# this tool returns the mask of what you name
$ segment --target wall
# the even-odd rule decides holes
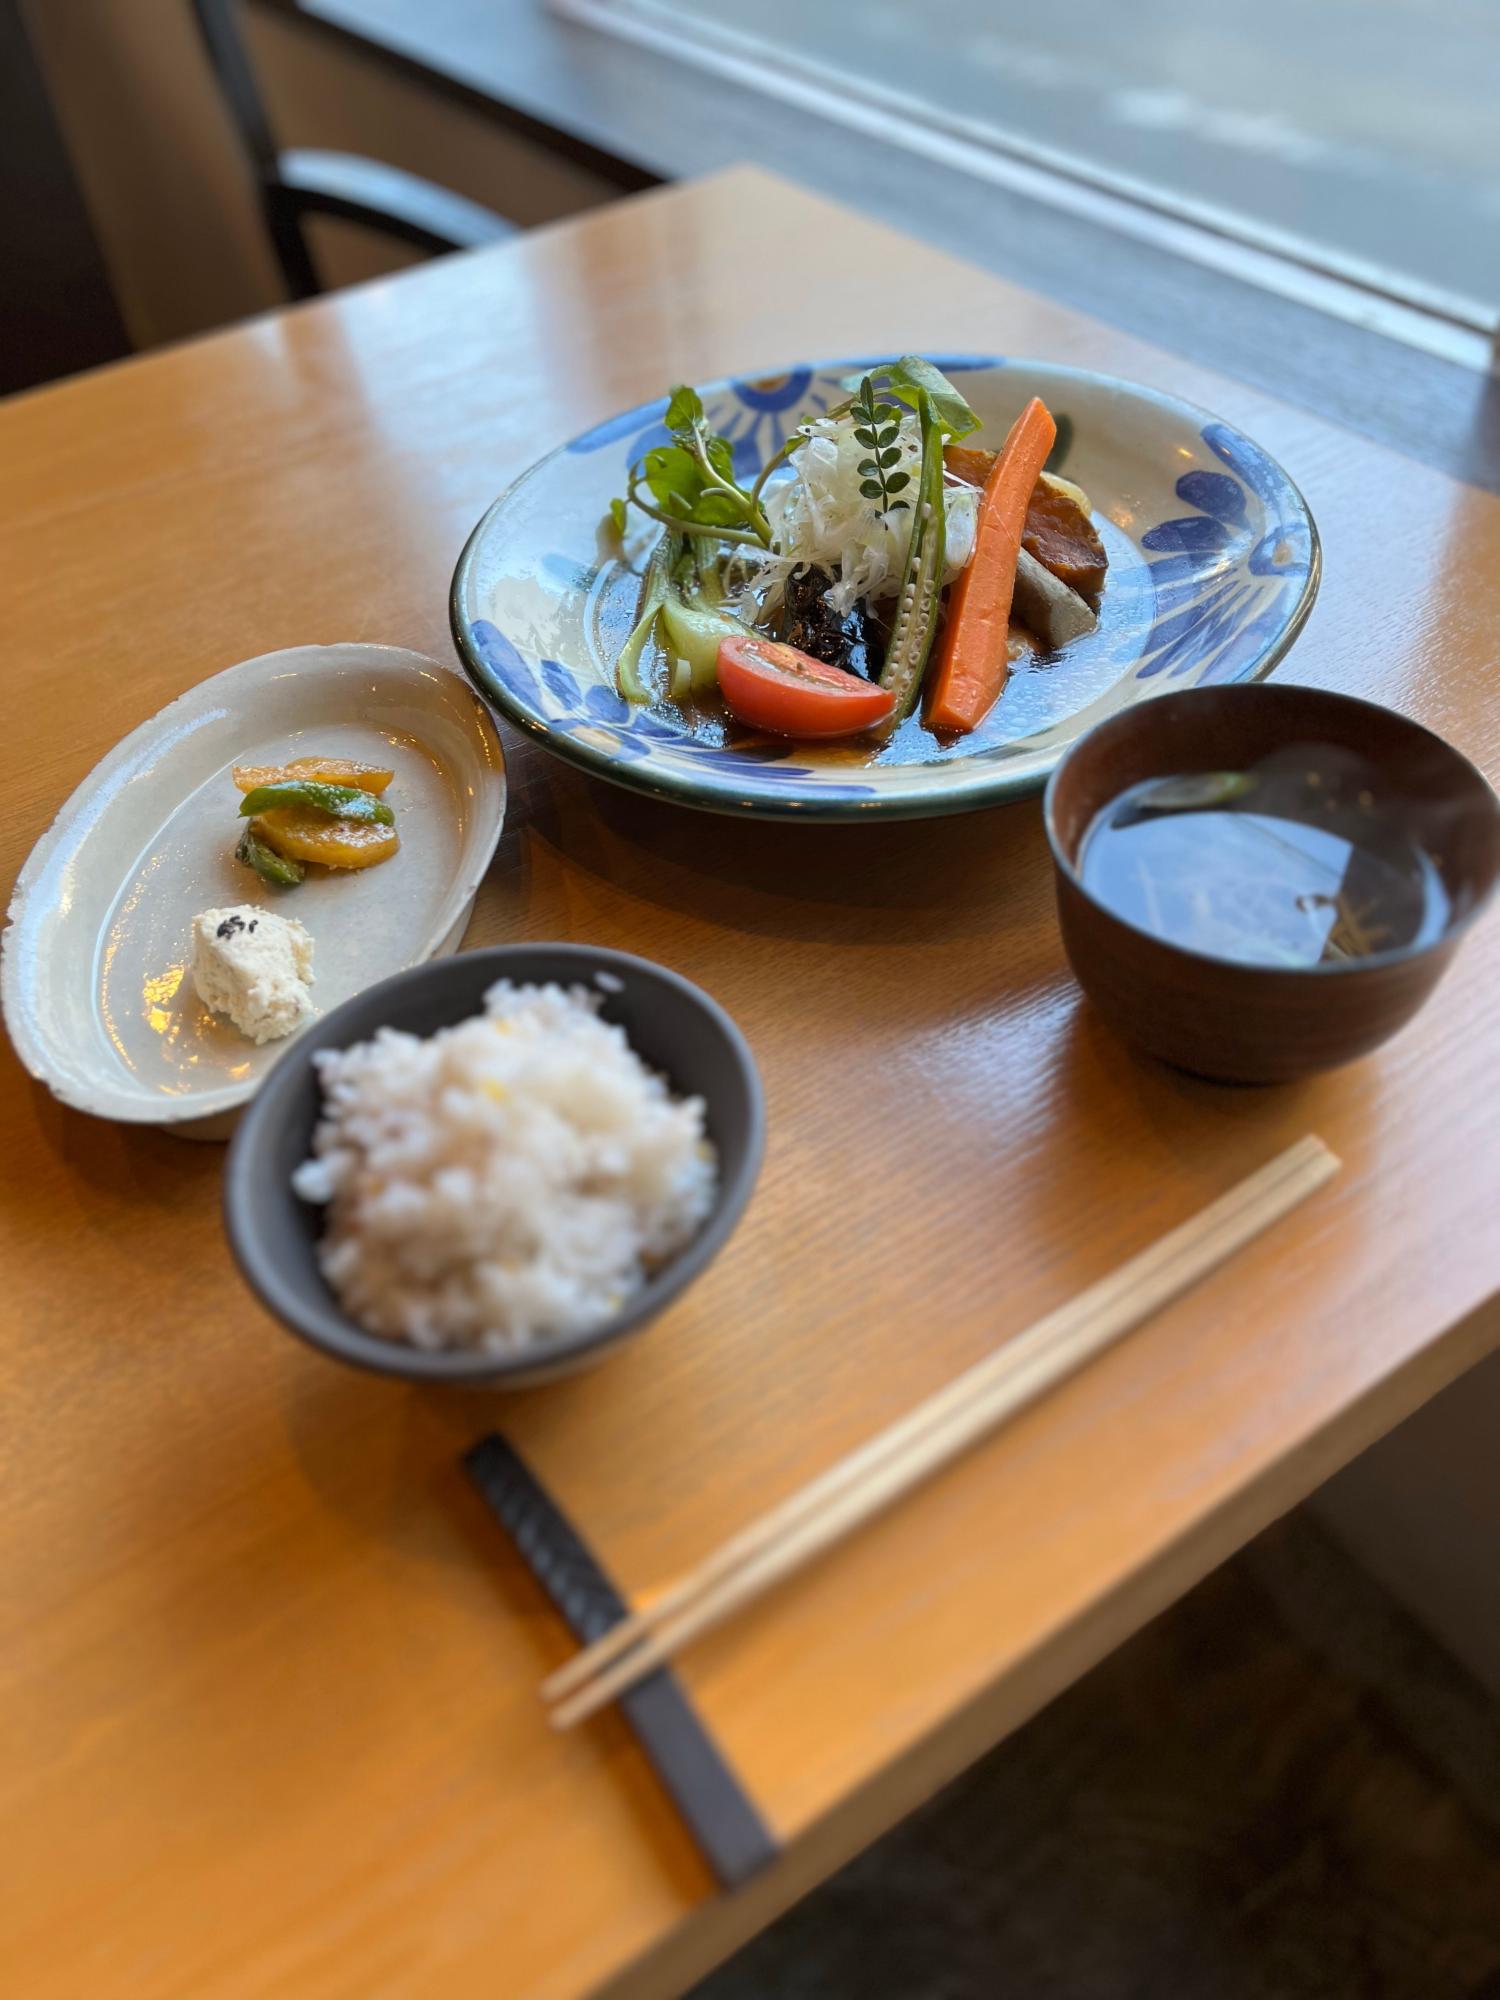
[[[283,292],[236,136],[221,105],[187,0],[24,0],[25,16],[132,339],[141,347],[199,332],[282,302]],[[245,5],[241,14],[280,141],[370,154],[447,185],[527,227],[580,211],[616,194],[611,184],[304,27]],[[364,231],[321,220],[312,225],[320,269],[331,288],[402,265],[413,253]]]
[[[1328,1483],[1310,1504],[1317,1517],[1370,1572],[1408,1606],[1495,1695],[1500,1698],[1500,1357],[1498,1353],[1476,1368]]]
[[[24,0],[27,21],[130,334],[141,347],[209,327],[259,309],[280,296],[275,269],[233,137],[212,89],[189,8],[164,0]]]
[[[128,351],[129,343],[67,148],[41,77],[17,0],[0,0],[0,203],[4,204],[4,290],[0,297],[0,397],[48,381],[55,376],[115,359]]]

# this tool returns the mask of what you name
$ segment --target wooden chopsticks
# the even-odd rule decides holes
[[[1037,1322],[739,1532],[690,1572],[570,1659],[542,1684],[555,1728],[567,1729],[613,1700],[675,1653],[873,1517],[1190,1287],[1321,1186],[1338,1170],[1339,1160],[1320,1140],[1309,1135],[1104,1279]]]

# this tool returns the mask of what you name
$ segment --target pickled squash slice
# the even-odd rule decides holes
[[[308,807],[277,808],[259,815],[250,822],[253,833],[286,859],[346,870],[367,868],[387,859],[400,847],[395,826],[375,823],[363,824],[337,819]]]
[[[391,768],[340,757],[305,755],[279,765],[246,765],[232,767],[233,782],[243,795],[241,815],[252,816],[237,855],[270,882],[297,881],[305,863],[341,870],[365,869],[388,859],[400,848],[391,808],[379,799],[396,775]]]
[[[353,760],[319,756],[303,756],[280,766],[234,766],[232,772],[233,782],[243,794],[273,783],[307,780],[356,788],[377,795],[383,793],[393,780],[394,770]]]

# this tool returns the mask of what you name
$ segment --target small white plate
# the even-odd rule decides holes
[[[420,654],[378,644],[290,648],[241,663],[202,682],[131,733],[85,778],[31,854],[16,884],[0,967],[0,995],[13,1044],[26,1068],[70,1107],[117,1120],[174,1126],[189,1136],[221,1137],[288,1042],[255,1046],[198,1001],[189,969],[191,919],[203,908],[248,902],[298,918],[315,939],[313,998],[321,1014],[388,974],[456,949],[501,832],[505,803],[504,763],[492,722],[458,672]],[[295,890],[275,891],[234,858],[239,796],[228,773],[236,763],[273,764],[314,752],[390,764],[397,772],[389,793],[402,843],[393,859],[363,872],[313,871]]]

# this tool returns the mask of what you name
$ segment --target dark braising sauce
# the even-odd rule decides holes
[[[1407,830],[1400,806],[1380,797],[1344,754],[1312,746],[1248,769],[1145,781],[1126,790],[1096,817],[1082,843],[1078,869],[1084,887],[1113,913],[1169,943],[1211,956],[1259,966],[1302,968],[1347,961],[1436,940],[1450,920],[1449,900],[1434,862]]]

